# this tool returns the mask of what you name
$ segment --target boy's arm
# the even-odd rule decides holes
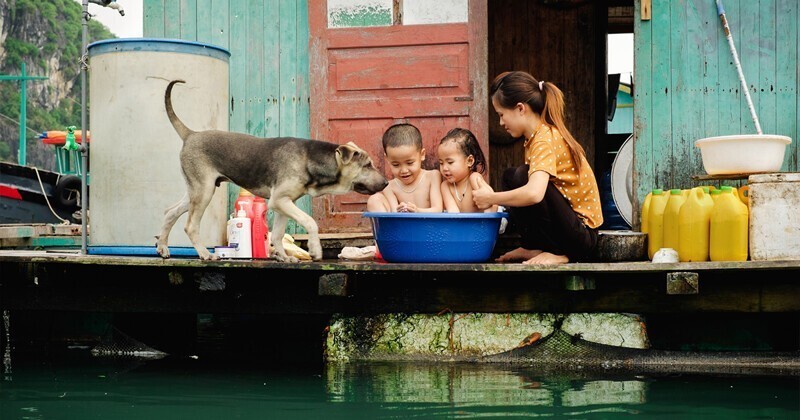
[[[443,209],[441,187],[441,175],[438,170],[429,170],[426,182],[430,182],[430,186],[429,199],[432,207],[427,208],[417,208],[417,212],[426,213],[441,213]]]
[[[382,192],[385,196],[389,204],[391,212],[396,212],[399,204],[398,200],[396,196],[392,187],[392,181],[389,181],[388,185],[384,189]]]

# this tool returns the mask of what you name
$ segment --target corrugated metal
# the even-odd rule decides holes
[[[231,52],[230,65],[230,130],[264,137],[291,136],[306,138],[310,137],[308,45],[309,37],[307,0],[144,0],[144,37],[171,38],[211,43],[226,48]],[[299,200],[299,205],[306,213],[311,211],[310,198],[304,197]],[[290,222],[288,233],[300,232],[301,228]],[[232,188],[231,194],[235,195],[239,189]]]
[[[690,176],[704,173],[699,150],[693,145],[696,139],[713,136],[756,132],[746,103],[717,13],[715,2],[708,0],[652,0],[652,21],[641,21],[637,0],[634,24],[634,134],[635,138],[634,183],[637,196],[636,202],[640,203],[651,188],[683,188],[694,186]],[[798,171],[798,74],[798,0],[724,0],[724,6],[742,66],[764,133],[786,135],[794,139],[787,151],[782,170]]]

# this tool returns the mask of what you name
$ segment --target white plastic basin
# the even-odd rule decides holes
[[[791,138],[783,135],[753,134],[751,135],[732,135],[703,138],[695,141],[695,146],[700,148],[704,169],[709,175],[742,174],[765,172],[776,172],[780,171],[784,158],[786,146],[791,143]]]

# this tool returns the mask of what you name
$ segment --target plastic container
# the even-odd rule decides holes
[[[784,158],[785,150],[791,142],[791,138],[787,136],[762,134],[763,135],[754,134],[750,135],[733,135],[703,138],[695,141],[695,146],[700,148],[703,165],[706,172],[711,175],[728,174],[745,174],[763,172],[775,172],[780,171]]]
[[[746,261],[748,256],[748,239],[749,217],[748,207],[740,201],[738,197],[733,194],[732,190],[726,190],[722,192],[714,206],[710,221],[710,248],[709,252],[711,261]]]
[[[371,219],[373,234],[382,257],[385,261],[393,263],[476,263],[485,262],[490,259],[497,237],[501,219],[509,214],[501,212],[493,213],[398,213],[366,212],[362,215]]]
[[[709,257],[710,223],[711,212],[713,211],[714,204],[709,195],[704,192],[702,188],[692,188],[690,192],[689,196],[681,207],[679,214],[679,248],[677,249],[680,261],[687,262],[707,261]]]
[[[718,199],[722,192],[720,189],[714,189],[716,190],[711,190],[709,195],[714,203],[716,203],[717,199]]]
[[[253,204],[255,200],[255,196],[251,193],[244,189],[240,189],[239,194],[234,204],[234,212],[242,208],[245,212],[246,216],[252,220],[254,216],[253,209]]]
[[[749,177],[749,199],[750,221],[749,240],[750,258],[755,261],[786,260],[800,260],[800,192],[800,173],[773,174],[753,175]]]
[[[227,224],[228,242],[228,246],[235,248],[234,258],[252,258],[252,246],[251,219],[246,214],[243,205],[237,212],[236,217],[230,219]]]
[[[664,221],[664,214],[669,196],[661,190],[659,194],[654,193],[658,190],[654,190],[651,200],[648,216],[648,256],[651,260],[656,252],[663,247]]]
[[[682,190],[677,189],[671,189],[664,215],[663,232],[663,243],[662,247],[666,248],[679,249],[679,212],[686,199],[687,194]]]
[[[661,195],[662,190],[658,189],[654,189],[654,190],[647,194],[643,203],[641,214],[641,222],[640,231],[643,233],[648,233],[648,214],[650,206],[651,199],[653,195],[657,192]]]
[[[266,243],[268,236],[268,227],[266,218],[267,214],[267,205],[265,199],[261,197],[255,197],[253,201],[252,235],[252,257],[255,259],[264,259],[269,257],[269,247]]]

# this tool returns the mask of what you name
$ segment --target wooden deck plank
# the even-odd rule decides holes
[[[535,273],[663,273],[679,271],[698,272],[746,270],[752,271],[787,270],[800,270],[800,260],[790,261],[701,262],[672,263],[630,262],[602,263],[575,263],[553,266],[536,266],[519,264],[479,263],[440,264],[436,263],[413,264],[405,263],[388,263],[367,261],[327,260],[316,262],[282,263],[271,260],[236,260],[204,261],[188,258],[173,258],[165,260],[158,257],[141,257],[82,255],[78,252],[23,250],[0,250],[0,262],[89,264],[89,265],[210,268],[251,268],[300,271],[383,272],[391,271],[402,272],[478,272],[509,273],[528,272]]]

